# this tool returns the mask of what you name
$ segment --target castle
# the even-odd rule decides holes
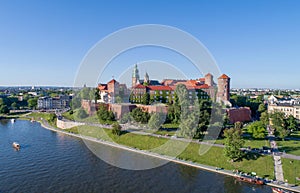
[[[156,80],[150,80],[147,72],[146,72],[143,80],[140,79],[139,72],[137,65],[135,65],[132,75],[132,80],[131,91],[130,102],[135,103],[142,103],[143,97],[147,92],[150,97],[150,102],[156,102],[167,103],[167,102],[171,103],[175,96],[173,95],[177,85],[181,84],[185,85],[189,93],[191,99],[196,97],[204,99],[210,98],[218,102],[223,104],[230,105],[230,77],[224,74],[219,77],[216,85],[213,79],[213,75],[209,73],[204,76],[206,77],[193,80],[184,80],[168,79],[164,79],[161,83]]]

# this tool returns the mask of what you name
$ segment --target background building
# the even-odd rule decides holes
[[[226,74],[221,75],[218,79],[218,85],[214,83],[213,79],[213,75],[209,73],[204,76],[206,77],[193,80],[183,80],[169,79],[165,79],[160,83],[155,80],[150,80],[147,72],[144,79],[145,80],[139,80],[139,71],[137,65],[135,65],[132,75],[132,85],[130,98],[130,102],[135,103],[143,103],[144,96],[145,98],[148,93],[150,98],[150,103],[155,102],[167,103],[167,102],[171,103],[174,98],[174,92],[177,86],[177,85],[181,84],[185,85],[189,93],[190,100],[196,97],[202,99],[206,99],[210,98],[216,100],[230,106],[230,79]]]

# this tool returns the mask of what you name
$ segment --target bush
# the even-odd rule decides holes
[[[113,112],[108,110],[105,104],[101,104],[100,103],[99,108],[97,112],[98,117],[101,123],[101,121],[113,121],[115,120],[115,116],[114,116]]]
[[[112,126],[112,134],[120,136],[122,132],[121,130],[122,128],[118,123],[114,123]]]

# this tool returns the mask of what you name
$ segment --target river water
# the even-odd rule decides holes
[[[236,181],[234,178],[185,166],[179,164],[171,163],[153,169],[137,171],[121,169],[110,165],[100,159],[96,156],[88,149],[83,141],[77,138],[44,129],[39,123],[32,123],[28,121],[18,120],[14,123],[9,120],[0,120],[0,193],[13,192],[21,192],[25,193],[38,192],[85,192],[131,192],[173,192],[230,193],[268,193],[272,192],[270,187],[266,186],[258,186]],[[111,155],[120,150],[110,147],[102,145],[103,152]],[[121,161],[132,160],[139,161],[142,157],[133,153],[128,153],[129,159],[124,159]],[[14,150],[11,145],[15,141],[19,142],[22,147],[19,151]],[[154,159],[145,156],[141,159]],[[124,155],[126,151],[122,150]]]

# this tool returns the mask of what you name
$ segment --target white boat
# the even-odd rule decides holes
[[[12,148],[19,149],[20,149],[20,144],[16,142],[13,142],[12,146],[14,147]]]
[[[11,119],[11,123],[14,123],[15,121],[15,119]]]

